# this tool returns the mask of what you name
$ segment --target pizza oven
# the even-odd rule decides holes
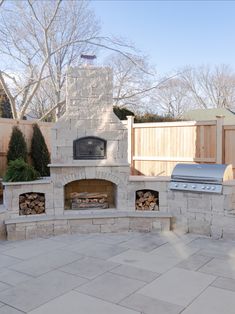
[[[105,159],[106,157],[106,140],[97,137],[91,136],[87,137],[85,137],[74,140],[73,145],[73,158],[76,160],[83,159],[87,160],[92,159],[92,160],[97,159]]]

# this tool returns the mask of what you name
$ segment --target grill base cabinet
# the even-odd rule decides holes
[[[235,239],[235,180],[230,180],[233,176],[231,165],[216,165],[194,164],[190,165],[178,164],[172,172],[171,181],[169,184],[168,199],[168,210],[174,216],[172,224],[173,229],[181,230],[185,232],[196,233],[209,236],[216,238],[226,237]]]

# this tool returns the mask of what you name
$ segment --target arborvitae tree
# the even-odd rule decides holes
[[[113,109],[113,111],[120,120],[126,120],[127,118],[127,116],[132,116],[130,115],[134,116],[134,113],[128,109],[124,108],[121,108],[117,106],[114,106]]]
[[[25,139],[23,134],[20,129],[16,126],[14,126],[12,132],[8,148],[7,158],[8,162],[11,161],[21,158],[26,162],[27,162],[27,147]]]
[[[50,172],[48,166],[47,166],[50,162],[50,155],[44,138],[38,125],[34,123],[33,128],[33,132],[31,148],[31,155],[34,167],[40,174],[42,176],[49,176]]]
[[[3,118],[8,118],[12,119],[12,117],[13,119],[12,112],[9,100],[5,94],[3,94],[1,88],[0,89],[0,117]]]

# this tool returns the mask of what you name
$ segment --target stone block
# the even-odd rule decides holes
[[[188,224],[189,231],[190,233],[194,233],[203,235],[210,236],[211,234],[211,227],[210,223],[207,222],[202,220],[195,220],[189,219]]]
[[[69,225],[69,229],[71,233],[100,233],[101,228],[100,225],[86,224],[82,225]]]
[[[135,231],[144,231],[148,232],[152,230],[153,226],[153,222],[151,218],[143,218],[139,217],[141,218],[130,218],[130,230]]]
[[[232,210],[233,208],[233,196],[231,195],[224,195],[224,204],[223,209],[228,210]]]
[[[223,231],[223,238],[226,239],[235,240],[235,229],[233,228],[224,228]]]
[[[46,208],[46,215],[50,216],[54,216],[55,214],[55,209],[53,208],[48,208],[50,209]]]
[[[115,225],[117,225],[120,231],[128,231],[130,226],[130,222],[129,218],[115,218]]]
[[[233,186],[223,186],[223,195],[229,195],[233,194]]]
[[[161,212],[168,213],[169,211],[168,206],[159,206],[159,211]],[[181,213],[181,209],[180,208],[179,213]]]
[[[188,211],[199,212],[207,211],[211,211],[211,200],[209,196],[207,197],[202,197],[201,199],[193,198],[189,198],[187,199],[188,203]]]
[[[155,220],[157,221],[153,221],[152,225],[152,229],[156,231],[162,231],[162,224],[160,220]]]
[[[25,238],[28,239],[33,239],[38,237],[37,229],[35,225],[34,227],[32,226],[28,226],[27,228],[26,226],[26,231],[25,235],[26,233]]]
[[[159,193],[159,204],[160,208],[162,206],[168,206],[168,199],[167,192],[163,192]]]
[[[176,231],[184,233],[188,233],[189,232],[188,221],[187,217],[181,216],[176,216],[171,219],[171,226],[172,230],[176,230]]]
[[[92,219],[92,222],[95,226],[96,224],[101,225],[109,224],[111,225],[115,223],[115,219],[113,218],[94,218],[96,219]]]
[[[59,235],[69,233],[69,229],[68,225],[54,225],[54,235]]]
[[[170,231],[171,229],[171,219],[169,218],[159,218],[161,225],[161,231]]]
[[[179,210],[179,209],[183,212],[187,211],[188,206],[187,199],[182,197],[183,198],[178,199],[176,198],[172,200],[169,199],[168,202],[168,204],[169,212],[171,212],[173,215],[175,210]]]
[[[223,237],[223,230],[222,226],[217,226],[212,224],[211,227],[211,234],[212,238],[217,239],[219,239]]]
[[[72,219],[68,221],[68,224],[71,226],[79,226],[92,224],[92,219]]]
[[[48,222],[38,222],[36,228],[38,238],[39,237],[48,237],[53,235],[54,233],[54,225],[52,221]]]
[[[223,212],[224,210],[224,199],[225,199],[224,195],[212,195],[211,199],[212,211],[215,212]]]
[[[86,179],[90,179],[95,178],[95,168],[93,167],[86,167],[85,170],[85,177]]]
[[[6,224],[7,232],[14,232],[16,229],[16,224],[8,224],[7,226]]]
[[[175,192],[171,190],[169,190],[167,194],[168,201],[169,200],[174,200],[175,198]]]
[[[11,241],[20,240],[24,240],[26,239],[26,235],[25,231],[8,231],[7,229],[7,240]]]

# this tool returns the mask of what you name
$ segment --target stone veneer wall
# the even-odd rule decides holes
[[[12,182],[4,183],[4,206],[7,210],[5,216],[6,214],[6,219],[19,217],[19,196],[22,194],[31,192],[40,193],[45,193],[45,214],[40,215],[55,215],[54,206],[54,202],[53,185],[51,180],[45,179],[46,180],[41,180],[25,182]]]
[[[52,182],[54,183],[54,205],[56,214],[63,214],[64,208],[64,186],[68,183],[76,180],[89,179],[102,179],[112,182],[117,188],[115,204],[117,210],[124,210],[128,209],[127,189],[129,174],[129,165],[127,159],[127,129],[113,112],[113,80],[111,68],[95,67],[69,68],[67,75],[66,108],[66,112],[55,124],[52,130],[52,154],[51,158],[52,164],[50,165]],[[107,158],[99,160],[73,160],[73,141],[79,138],[87,136],[97,136],[107,141]]]
[[[51,156],[52,164],[61,164],[61,166],[68,164],[73,164],[77,166],[81,165],[88,165],[92,162],[93,165],[120,164],[124,164],[129,167],[127,160],[127,129],[113,112],[113,78],[111,68],[95,67],[80,67],[78,68],[70,68],[67,73],[66,112],[55,124],[52,130],[52,154]],[[88,136],[97,136],[107,141],[107,158],[102,160],[89,161],[73,160],[73,141],[79,138]]]
[[[197,193],[178,191],[168,191],[168,213],[173,215],[172,224],[172,228],[176,230],[180,230],[184,232],[196,233],[209,236],[216,238],[220,238],[222,237],[235,239],[235,181],[231,184],[223,184],[223,194]]]
[[[129,167],[114,166],[110,167],[106,166],[104,167],[84,166],[82,167],[63,167],[53,168],[52,175],[52,180],[54,184],[54,202],[55,212],[58,216],[64,213],[64,186],[70,182],[85,179],[101,179],[109,181],[116,185],[116,210],[128,210],[128,193],[127,191]],[[135,208],[133,203],[132,210]]]
[[[136,190],[145,189],[151,189],[159,192],[159,214],[169,226],[169,218],[172,217],[171,228],[177,231],[195,233],[211,236],[215,238],[221,237],[235,239],[235,181],[223,185],[223,194],[196,193],[180,191],[174,191],[168,190],[168,186],[169,178],[137,177],[130,177],[130,181],[125,183],[117,176],[111,173],[100,172],[100,168],[96,169],[91,168],[86,172],[84,167],[83,169],[84,178],[99,177],[113,182],[119,187],[120,211],[112,212],[112,220],[106,220],[109,211],[105,209],[105,217],[100,220],[99,227],[94,222],[92,216],[87,220],[81,220],[81,211],[73,211],[74,216],[71,222],[69,216],[66,216],[63,206],[64,202],[63,193],[64,184],[76,180],[77,176],[73,173],[73,169],[69,168],[71,172],[69,176],[64,177],[63,170],[58,169],[58,181],[61,187],[56,187],[49,181],[44,180],[26,183],[6,183],[4,191],[4,205],[6,210],[0,210],[0,237],[4,237],[5,231],[4,220],[7,220],[8,232],[12,232],[28,239],[30,234],[39,236],[45,226],[45,234],[52,232],[53,234],[71,232],[86,232],[97,232],[107,232],[122,231],[125,225],[126,230],[134,230],[134,224],[136,229],[147,231],[152,230],[154,220],[155,222],[154,230],[159,222],[152,219],[156,218],[145,217],[145,214],[158,215],[156,212],[139,212],[140,216],[130,218],[125,212],[135,215],[134,207]],[[24,222],[19,215],[19,195],[28,192],[38,192],[45,193],[46,199],[46,214],[34,216],[34,221],[31,221],[32,216],[28,216]],[[159,228],[165,230],[160,222]],[[123,218],[118,217],[123,211]],[[94,175],[93,171],[97,171]],[[57,219],[59,216],[63,218]]]
[[[97,217],[94,215],[87,215],[83,217],[73,216],[56,217],[53,219],[48,219],[46,220],[40,216],[36,221],[35,217],[29,217],[26,219],[7,221],[7,226],[8,240],[22,240],[48,236],[54,236],[69,233],[97,233],[118,232],[137,231],[148,232],[153,230],[161,232],[162,231],[170,231],[170,217],[164,216],[148,215],[149,213],[143,217],[136,215],[132,216],[127,213],[118,216],[106,214]]]

